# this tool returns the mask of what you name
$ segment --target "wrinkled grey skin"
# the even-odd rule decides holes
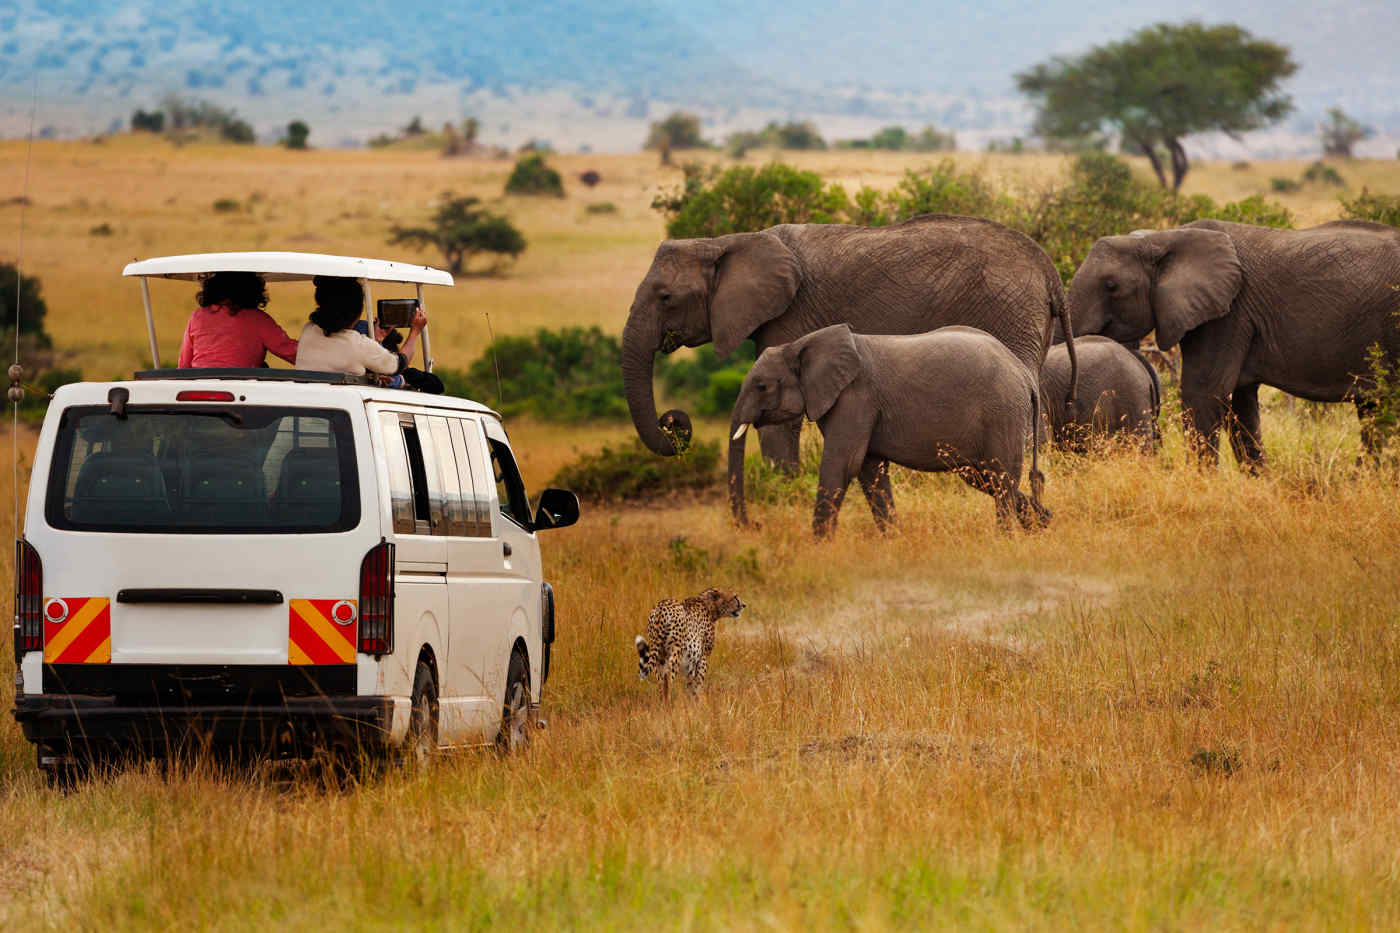
[[[1159,414],[1161,395],[1160,380],[1154,368],[1137,352],[1105,337],[1092,335],[1079,338],[1076,343],[1079,362],[1079,404],[1073,413],[1058,406],[1048,406],[1049,433],[1058,448],[1083,452],[1090,438],[1129,434],[1137,436],[1147,450],[1155,450],[1160,444]],[[1062,398],[1070,380],[1071,367],[1066,344],[1055,344],[1049,350],[1041,371],[1041,398]]]
[[[1238,461],[1252,471],[1264,466],[1257,389],[1266,384],[1302,398],[1328,402],[1353,400],[1362,416],[1375,405],[1366,394],[1373,386],[1366,357],[1368,346],[1379,344],[1391,360],[1400,359],[1400,330],[1394,317],[1397,298],[1392,286],[1400,282],[1400,231],[1386,225],[1342,220],[1294,232],[1204,219],[1176,229],[1100,238],[1071,282],[1069,294],[1074,334],[1099,334],[1132,345],[1155,329],[1158,347],[1165,351],[1180,342],[1182,354],[1181,395],[1188,437],[1205,462],[1216,462],[1218,429],[1225,423]],[[1363,429],[1363,441],[1374,450],[1374,439]]]
[[[690,426],[686,413],[673,410],[657,419],[653,389],[654,354],[711,342],[720,358],[728,355],[745,339],[753,337],[760,352],[835,323],[848,323],[857,334],[920,334],[952,323],[975,326],[998,338],[1031,373],[1038,373],[1049,343],[1051,319],[1066,320],[1064,291],[1050,258],[1029,238],[996,223],[976,218],[931,214],[888,227],[872,228],[830,224],[780,225],[755,233],[663,242],[636,293],[623,334],[622,361],[625,391],[634,424],[644,443],[656,454],[674,455],[673,435],[688,441]],[[764,455],[784,466],[796,467],[800,421],[767,427],[759,433]]]
[[[1018,490],[1026,437],[1033,434],[1033,453],[1038,446],[1038,390],[1030,371],[995,337],[971,327],[949,326],[921,335],[875,336],[853,334],[848,324],[828,326],[795,341],[764,350],[740,389],[731,424],[730,489],[732,508],[744,520],[743,462],[745,445],[744,427],[800,424],[804,416],[816,422],[825,438],[812,528],[819,538],[832,534],[850,480],[857,477],[880,530],[890,527],[895,517],[888,467],[892,463],[928,472],[957,472],[966,482],[994,497],[999,524],[1008,528],[1013,513],[1027,529],[1046,524],[1051,513],[1038,502],[1043,481],[1033,460],[1031,475],[1033,495],[1029,499]]]

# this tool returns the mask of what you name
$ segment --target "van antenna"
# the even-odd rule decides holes
[[[12,404],[12,466],[13,528],[16,541],[22,537],[19,521],[19,487],[18,414],[19,406],[24,397],[24,389],[22,384],[23,370],[19,363],[22,288],[22,266],[25,211],[29,201],[28,196],[34,132],[33,132],[37,102],[38,74],[36,70],[34,78],[27,143],[23,190],[19,205],[18,235],[19,239],[16,266],[16,285],[14,331],[14,361],[8,371],[10,384],[7,395]]]
[[[490,323],[489,312],[483,311],[488,329],[488,334],[490,338],[490,347],[496,379],[498,395],[498,407],[503,407],[503,397],[501,380],[498,360],[496,352],[494,333]]]

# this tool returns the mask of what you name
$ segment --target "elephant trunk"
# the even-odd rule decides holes
[[[634,307],[624,328],[621,359],[625,394],[635,429],[648,449],[661,456],[673,456],[685,450],[691,436],[691,422],[684,411],[672,410],[657,418],[653,384],[654,358],[660,347],[658,328],[654,318]]]
[[[735,521],[741,525],[748,525],[746,512],[744,490],[744,465],[746,446],[746,435],[749,424],[736,405],[731,421],[729,437],[728,478],[730,508]]]

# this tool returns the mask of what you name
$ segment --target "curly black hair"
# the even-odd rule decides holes
[[[214,273],[204,280],[195,300],[200,308],[227,303],[230,315],[235,315],[241,310],[247,308],[265,309],[269,299],[263,277],[257,273],[236,271],[223,271]]]
[[[363,288],[357,279],[342,277],[318,276],[313,279],[317,309],[310,316],[310,321],[322,329],[328,337],[353,325],[363,312],[364,296]]]

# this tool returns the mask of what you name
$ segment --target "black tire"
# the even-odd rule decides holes
[[[502,754],[520,754],[529,748],[531,737],[529,675],[528,662],[523,652],[516,648],[512,653],[509,665],[500,730],[496,740],[497,747]]]
[[[438,748],[438,687],[431,666],[424,660],[419,660],[415,672],[409,730],[405,742],[405,753],[410,762],[417,765],[425,765],[436,755]]]

